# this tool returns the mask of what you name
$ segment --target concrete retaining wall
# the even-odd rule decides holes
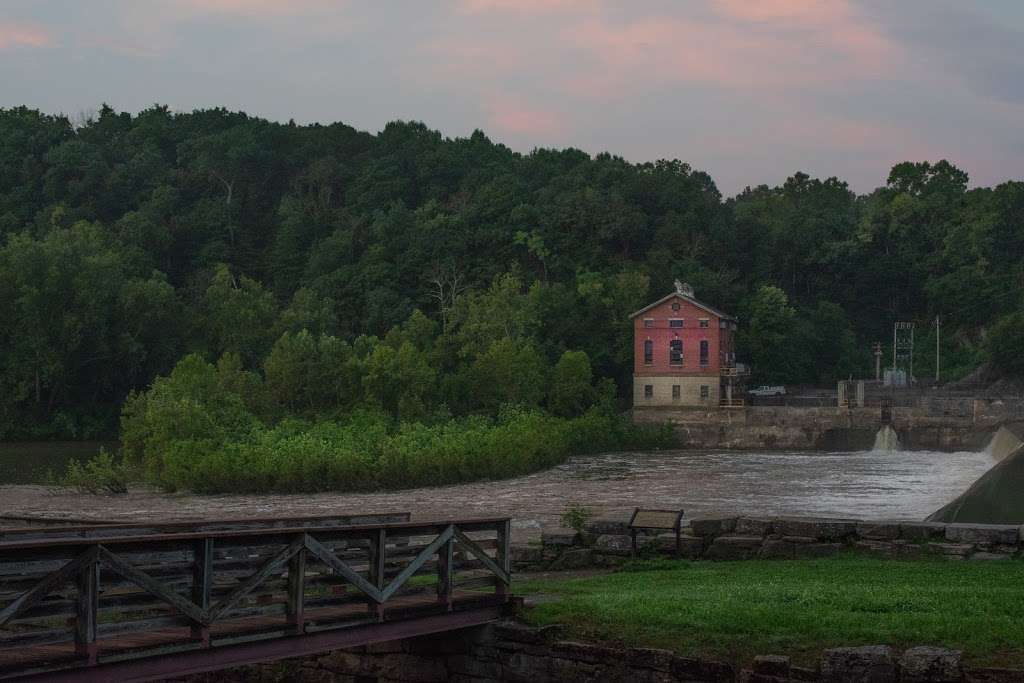
[[[753,406],[735,409],[713,408],[633,408],[632,417],[635,423],[665,423],[673,425],[681,444],[691,448],[862,450],[872,447],[875,434],[882,423],[881,408],[800,407],[782,406]],[[911,449],[972,450],[983,448],[999,425],[1024,418],[1024,402],[1016,400],[979,399],[923,401],[918,407],[892,408],[892,424],[904,446]]]
[[[1024,555],[1021,525],[983,525],[924,522],[782,517],[738,517],[693,519],[683,528],[679,556],[685,559],[727,560],[768,559],[808,559],[834,556],[848,549],[880,557],[905,559],[934,557],[977,560],[1010,560]],[[617,566],[632,557],[632,543],[626,519],[599,519],[588,524],[583,535],[571,530],[554,530],[543,534],[541,546],[513,547],[513,563],[518,571],[574,569]],[[641,555],[676,556],[675,534],[650,532],[637,537]]]

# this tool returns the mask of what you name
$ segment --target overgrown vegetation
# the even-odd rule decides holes
[[[418,123],[394,122],[374,136],[343,125],[282,125],[222,109],[178,113],[156,105],[134,116],[105,107],[81,125],[27,108],[0,109],[0,439],[111,435],[128,392],[144,390],[191,352],[213,361],[230,352],[245,372],[261,372],[278,414],[320,420],[327,398],[344,408],[340,416],[367,400],[394,419],[428,421],[482,414],[493,418],[504,402],[540,407],[564,418],[580,414],[607,394],[628,397],[632,355],[628,314],[667,291],[675,277],[693,284],[699,297],[742,318],[739,358],[753,363],[758,381],[825,381],[871,372],[870,343],[889,340],[893,320],[943,321],[942,354],[953,380],[993,354],[1003,359],[1022,356],[1019,337],[986,347],[985,334],[996,322],[1021,312],[1024,277],[1024,183],[967,190],[967,174],[947,163],[898,163],[880,189],[858,197],[840,180],[794,175],[778,187],[754,187],[726,200],[709,176],[679,161],[632,164],[606,153],[592,157],[573,148],[518,154],[478,133],[450,140]],[[935,342],[922,338],[920,368]],[[390,339],[395,328],[406,328],[406,344]],[[416,333],[431,326],[429,347]]]
[[[106,449],[101,449],[96,456],[84,462],[73,459],[69,461],[65,475],[59,483],[64,486],[75,488],[80,492],[92,494],[122,494],[127,492],[130,474],[123,461],[117,461]]]
[[[673,562],[659,561],[638,564],[631,571],[587,578],[516,581],[514,591],[520,594],[544,594],[554,599],[539,601],[526,615],[533,624],[563,624],[574,635],[747,662],[756,654],[787,653],[810,664],[827,647],[885,643],[900,647],[934,645],[962,649],[974,664],[1017,665],[1024,663],[1024,623],[1018,617],[1024,607],[1024,589],[1019,580],[1022,561],[989,562],[901,561],[849,557],[814,561]]]
[[[593,516],[593,510],[579,503],[571,502],[565,508],[561,516],[561,523],[563,527],[570,528],[574,530],[578,533],[582,534],[587,523]]]
[[[147,449],[143,458],[147,480],[168,489],[188,489],[203,493],[238,492],[360,491],[444,485],[476,480],[512,477],[559,464],[572,454],[637,447],[655,447],[666,444],[663,432],[630,426],[621,418],[594,411],[573,419],[551,417],[536,411],[508,410],[497,419],[467,418],[434,424],[405,423],[395,426],[376,416],[359,415],[345,422],[306,422],[290,420],[272,427],[257,426],[245,436],[219,443],[183,437],[162,448]]]
[[[1002,318],[992,329],[987,340],[987,349],[994,365],[1009,376],[1024,379],[1024,347],[1021,342],[1024,338],[1024,312],[1019,312]]]
[[[633,426],[604,404],[585,403],[590,407],[570,418],[547,415],[539,404],[504,402],[495,415],[479,414],[453,418],[423,396],[435,388],[409,380],[405,373],[429,374],[429,367],[414,353],[408,364],[394,362],[408,345],[397,330],[386,344],[356,340],[362,351],[344,358],[346,345],[323,339],[318,344],[305,332],[306,352],[290,353],[290,364],[316,363],[325,347],[337,355],[318,372],[298,372],[294,382],[287,384],[288,373],[274,381],[275,352],[267,359],[266,374],[244,370],[236,356],[224,356],[216,366],[195,355],[184,358],[169,376],[158,378],[150,390],[128,397],[122,421],[123,453],[127,462],[138,469],[146,481],[169,490],[186,489],[201,492],[364,490],[404,488],[516,476],[560,463],[572,454],[627,448],[654,448],[672,443],[670,428]],[[544,397],[546,384],[541,376],[529,389]],[[495,387],[496,392],[512,391],[525,402],[525,388]],[[352,377],[366,379],[366,391],[357,391]]]

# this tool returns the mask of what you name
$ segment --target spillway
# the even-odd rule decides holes
[[[928,517],[929,521],[987,524],[1024,524],[1024,422],[1006,426],[995,433],[986,451],[998,462],[976,481],[960,496]]]
[[[874,452],[881,452],[888,453],[895,452],[900,450],[900,442],[896,431],[889,425],[884,425],[877,432],[872,450]]]

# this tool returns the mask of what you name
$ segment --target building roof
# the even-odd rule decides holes
[[[719,318],[730,320],[736,322],[737,318],[699,301],[692,297],[681,293],[677,290],[646,306],[630,315],[630,319],[634,318],[674,298],[678,298],[709,312]]]

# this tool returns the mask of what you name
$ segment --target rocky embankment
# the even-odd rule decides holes
[[[1009,560],[1024,555],[1024,528],[1020,525],[980,525],[952,523],[777,517],[736,517],[692,519],[682,529],[678,541],[675,532],[638,531],[637,546],[641,554],[710,560],[785,559],[810,559],[835,556],[845,551],[861,552],[879,557],[910,559],[933,557],[979,560]],[[513,564],[518,571],[557,570],[618,566],[633,555],[632,536],[627,519],[600,519],[588,523],[582,533],[564,529],[543,533],[541,545],[513,547]]]

